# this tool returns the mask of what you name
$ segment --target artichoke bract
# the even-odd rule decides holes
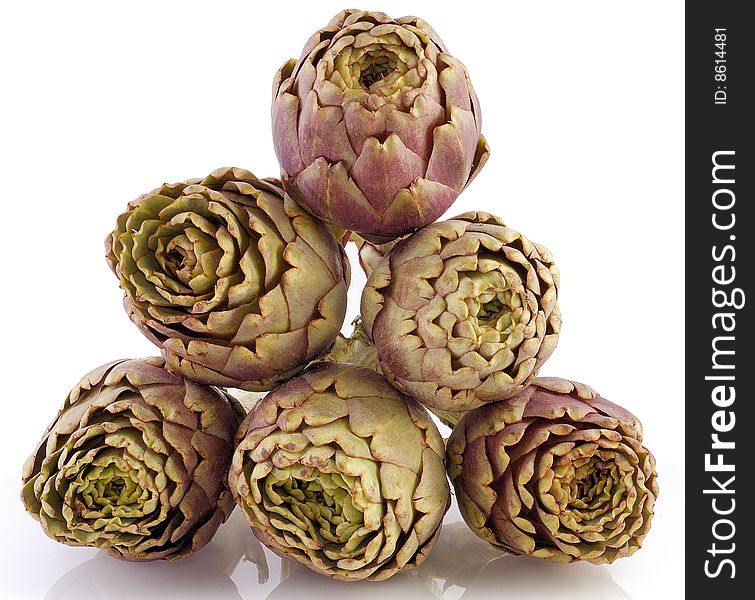
[[[588,561],[597,564],[608,563],[633,553],[640,547],[651,525],[654,503],[658,493],[654,457],[642,444],[642,426],[634,415],[603,398],[586,385],[556,378],[537,378],[531,386],[511,398],[483,406],[466,414],[451,434],[447,446],[447,466],[463,518],[477,535],[507,552],[544,558],[556,562]]]
[[[59,413],[24,466],[22,499],[28,512],[39,520],[47,536],[71,546],[95,546],[117,558],[136,561],[184,558],[204,546],[236,507],[227,486],[227,473],[233,449],[234,435],[244,414],[239,405],[223,391],[189,381],[165,371],[163,358],[114,361],[90,372],[71,391]]]
[[[381,244],[372,243],[353,233],[352,233],[349,241],[353,241],[357,249],[359,263],[362,270],[368,278],[379,262],[393,249],[401,238]]]
[[[275,150],[280,163],[284,188],[305,208],[327,222],[373,240],[390,240],[437,220],[484,165],[489,153],[481,128],[481,109],[464,65],[449,54],[440,38],[428,24],[416,17],[405,17],[395,20],[382,13],[347,10],[337,14],[327,26],[314,34],[305,46],[298,61],[290,60],[281,67],[273,83],[272,125]]]
[[[258,539],[278,554],[299,561],[315,571],[339,580],[382,580],[421,563],[439,535],[441,522],[451,500],[444,467],[444,442],[429,415],[419,404],[395,390],[381,375],[362,367],[334,363],[317,365],[265,396],[240,426],[228,484]]]
[[[509,228],[498,217],[482,212],[473,212],[430,225],[400,241],[371,271],[361,298],[361,314],[365,330],[377,348],[381,367],[391,382],[451,423],[455,423],[463,412],[488,402],[510,396],[530,383],[556,346],[561,323],[557,300],[559,272],[549,251]]]
[[[133,201],[117,221],[117,229],[106,239],[107,259],[125,292],[124,305],[131,319],[150,340],[161,348],[169,369],[198,382],[253,391],[268,390],[296,374],[313,359],[329,349],[339,333],[345,316],[349,269],[343,249],[328,229],[285,196],[277,180],[256,178],[251,172],[235,168],[221,168],[202,180],[165,185]]]

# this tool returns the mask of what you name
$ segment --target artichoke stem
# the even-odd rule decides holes
[[[239,401],[246,413],[249,413],[256,405],[268,392],[253,392],[235,388],[227,388],[226,391]]]
[[[369,278],[372,272],[380,262],[396,245],[402,238],[381,244],[376,244],[366,240],[352,231],[346,242],[351,241],[356,245],[359,257],[359,262],[361,267],[367,278]]]
[[[357,316],[352,323],[354,327],[350,337],[339,335],[329,353],[323,356],[318,362],[325,362],[346,363],[365,367],[382,374],[378,361],[377,349],[372,343],[365,331],[361,321],[361,317]]]

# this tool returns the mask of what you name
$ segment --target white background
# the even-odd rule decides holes
[[[562,273],[560,303],[564,323],[558,349],[540,373],[583,381],[636,414],[645,425],[645,443],[657,457],[661,490],[655,523],[641,551],[606,568],[580,564],[560,567],[515,557],[492,558],[459,528],[449,527],[429,567],[381,586],[335,584],[284,566],[268,552],[269,579],[259,585],[254,562],[237,563],[244,545],[249,556],[260,556],[242,523],[223,529],[211,546],[184,567],[172,564],[128,565],[104,557],[93,550],[66,548],[47,539],[18,501],[21,466],[74,383],[90,369],[116,358],[158,354],[126,317],[116,279],[105,266],[103,241],[128,201],[162,183],[203,176],[219,166],[244,166],[262,177],[278,174],[269,127],[271,79],[285,59],[298,56],[308,36],[346,5],[340,2],[7,2],[0,9],[0,171],[2,175],[2,336],[3,428],[0,443],[2,595],[12,598],[130,598],[133,594],[200,597],[263,597],[367,595],[432,596],[444,593],[447,598],[679,598],[683,592],[684,259],[683,152],[684,7],[682,2],[404,2],[381,0],[363,8],[423,17],[437,30],[453,54],[467,65],[483,108],[483,131],[492,148],[491,160],[446,216],[476,209],[496,213],[526,236],[551,248]],[[363,279],[355,267],[348,320],[356,313]]]

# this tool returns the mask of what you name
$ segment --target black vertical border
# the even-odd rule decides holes
[[[685,253],[686,380],[685,393],[686,436],[686,500],[685,563],[686,595],[691,597],[723,599],[755,598],[755,574],[753,542],[754,498],[746,493],[755,481],[755,424],[752,407],[755,402],[755,342],[751,315],[755,300],[755,290],[751,284],[755,270],[753,196],[755,129],[755,99],[753,95],[755,24],[745,13],[751,3],[721,0],[685,4],[685,218],[686,222]],[[712,303],[713,288],[727,289],[713,282],[713,268],[724,263],[713,261],[713,247],[723,248],[728,242],[736,246],[736,258],[727,264],[736,268],[736,280],[728,289],[738,287],[744,291],[747,303],[736,313],[735,341],[735,402],[727,409],[735,411],[735,429],[719,437],[735,441],[736,448],[725,455],[726,462],[735,461],[735,473],[713,473],[705,471],[705,454],[718,452],[711,449],[713,427],[711,420],[718,408],[711,400],[712,389],[717,384],[704,379],[712,373],[712,339],[725,333],[713,328],[713,314],[719,311]],[[718,150],[735,150],[735,181],[731,188],[735,195],[736,226],[728,232],[717,231],[712,225],[714,185],[712,175],[712,154]],[[710,478],[717,475],[724,482],[733,474],[736,506],[732,514],[724,517],[714,514],[712,498],[719,497],[719,508],[727,508],[730,496],[703,493],[716,487]],[[715,28],[726,28],[726,82],[715,81]],[[713,532],[715,520],[729,517],[736,525],[735,535],[728,541],[716,541]],[[708,569],[715,572],[724,558],[733,559],[736,569],[734,579],[730,567],[723,567],[717,578],[705,574],[705,561],[709,560]],[[721,83],[726,84],[727,104],[715,104],[714,92]],[[735,543],[732,554],[710,554],[713,542],[721,549]],[[726,524],[718,532],[725,535]]]

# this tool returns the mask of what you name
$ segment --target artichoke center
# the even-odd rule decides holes
[[[92,479],[87,489],[88,500],[86,504],[92,507],[97,506],[103,507],[108,506],[128,505],[141,495],[142,490],[137,485],[129,474],[111,464],[96,475],[96,479]]]
[[[593,463],[587,463],[580,466],[576,469],[574,478],[570,484],[571,491],[572,505],[578,508],[594,507],[601,504],[609,495],[612,479],[611,473],[609,469],[597,466]]]
[[[501,331],[505,331],[514,323],[517,316],[512,310],[510,304],[512,294],[510,290],[498,293],[490,292],[484,294],[480,299],[482,301],[477,312],[477,321],[480,326],[486,326]]]
[[[521,345],[526,338],[528,325],[531,320],[531,313],[527,297],[516,272],[502,268],[498,261],[485,258],[479,271],[459,271],[458,282],[455,289],[443,297],[445,305],[433,322],[447,333],[447,340],[439,338],[437,343],[445,343],[454,359],[464,357],[472,351],[487,361],[498,360],[495,368],[500,369],[501,356],[508,351],[508,355]],[[453,368],[470,367],[469,363],[452,364]]]
[[[123,478],[119,476],[106,483],[103,489],[103,497],[112,501],[117,501],[122,494],[126,487],[126,483]]]
[[[194,244],[184,232],[182,235],[172,238],[167,244],[164,258],[166,266],[171,270],[176,277],[184,283],[188,283],[192,279],[197,262],[196,249]]]
[[[517,346],[521,341],[521,328],[519,324],[522,320],[524,315],[523,298],[513,290],[494,287],[481,291],[478,296],[467,299],[467,305],[480,341],[480,343],[487,342],[495,342],[501,344],[507,344],[511,347]]]
[[[355,531],[363,527],[364,521],[362,511],[354,504],[348,484],[340,475],[314,471],[300,473],[290,472],[286,477],[279,471],[268,484],[268,499],[273,501],[268,508],[269,512],[276,513],[296,528],[307,533],[309,538],[317,540],[322,547],[332,544],[344,545],[354,541],[352,537]]]
[[[366,67],[361,73],[359,80],[360,83],[364,89],[368,90],[373,84],[382,79],[392,70],[389,65],[383,62],[375,62]]]
[[[398,59],[396,55],[390,51],[380,50],[376,50],[362,55],[358,61],[351,66],[359,83],[364,90],[369,92],[374,85],[382,81],[391,74],[397,71],[398,63]]]
[[[187,257],[186,253],[183,249],[178,247],[174,247],[167,255],[167,260],[172,264],[176,271],[183,269]]]
[[[79,517],[90,522],[86,527],[105,528],[111,518],[137,518],[150,513],[157,507],[158,493],[150,484],[150,480],[138,465],[132,464],[113,448],[96,456],[88,468],[77,471],[70,484],[71,503]]]

